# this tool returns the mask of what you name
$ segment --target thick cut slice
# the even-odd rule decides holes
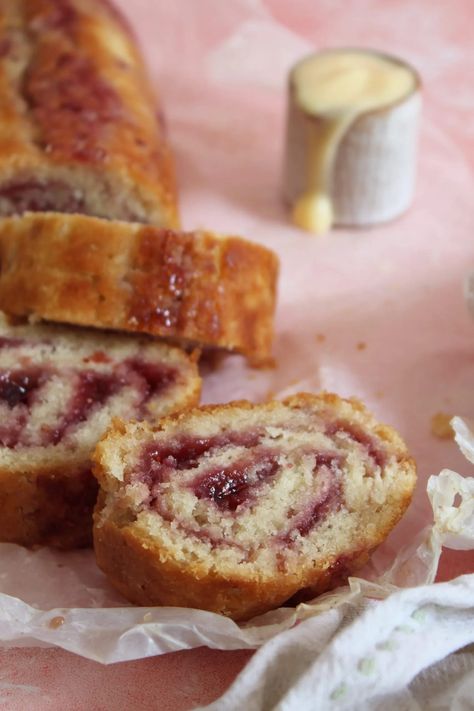
[[[165,135],[164,124],[140,54],[127,23],[107,0],[0,0],[0,206],[0,215],[22,214],[26,211],[53,211],[85,214],[174,227],[178,226],[177,197],[172,159]]]
[[[11,218],[0,221],[0,309],[17,316],[34,315],[43,319],[81,325],[148,333],[193,346],[225,348],[243,353],[256,362],[263,362],[270,357],[273,328],[278,260],[270,250],[236,237],[225,237],[207,232],[182,233],[131,223],[106,221],[79,215],[63,215],[47,213],[33,213],[21,218]]]
[[[97,483],[91,473],[91,451],[114,417],[143,419],[157,417],[199,402],[200,382],[195,363],[180,350],[146,340],[57,327],[8,326],[2,318],[0,324],[0,540],[28,545],[45,544],[66,548],[85,545],[91,542],[92,511],[97,495]]]
[[[341,399],[334,395],[298,394],[282,402],[254,405],[244,402],[200,408],[162,419],[157,425],[116,423],[96,448],[94,470],[101,488],[94,518],[94,543],[98,564],[118,590],[132,602],[143,605],[189,606],[217,612],[238,620],[247,619],[295,598],[306,599],[334,586],[366,562],[371,552],[383,541],[408,506],[416,480],[415,466],[399,436],[389,427],[378,424],[358,401]]]

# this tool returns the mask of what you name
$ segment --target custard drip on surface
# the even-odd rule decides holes
[[[368,52],[349,50],[345,51],[335,51],[314,55],[300,62],[292,72],[292,80],[297,106],[310,116],[307,123],[308,137],[307,178],[305,191],[296,202],[293,209],[293,220],[300,228],[319,234],[329,230],[334,220],[330,189],[331,176],[340,143],[351,125],[361,114],[389,106],[409,95],[416,88],[416,76],[408,67],[382,55]]]

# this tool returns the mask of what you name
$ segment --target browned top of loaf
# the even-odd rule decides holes
[[[20,316],[35,315],[46,320],[147,333],[206,347],[220,347],[244,353],[255,362],[264,362],[271,354],[278,260],[270,250],[237,237],[224,237],[208,232],[179,232],[123,222],[112,222],[84,216],[34,213],[22,218],[9,218],[0,222],[0,307],[9,314]]]
[[[95,171],[113,171],[152,194],[167,214],[166,224],[175,226],[177,222],[176,193],[172,160],[165,140],[163,123],[141,56],[125,21],[107,0],[0,0],[0,94],[2,98],[0,109],[0,177],[4,180],[22,170],[60,166],[88,168]]]

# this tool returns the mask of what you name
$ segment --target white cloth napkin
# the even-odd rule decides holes
[[[474,574],[462,576],[451,582],[417,587],[396,592],[383,601],[350,603],[326,616],[323,629],[318,617],[305,620],[296,627],[279,635],[261,647],[227,692],[216,702],[206,707],[206,711],[219,711],[241,709],[248,711],[296,711],[333,709],[378,711],[429,710],[455,709],[459,711],[474,709],[474,650],[452,654],[474,642]]]
[[[323,615],[303,619],[293,628],[279,634],[261,647],[225,694],[217,701],[206,707],[206,711],[307,711],[341,710],[382,711],[469,711],[474,709],[474,647],[456,653],[474,643],[474,574],[465,575],[447,583],[419,585],[397,589],[394,584],[398,576],[416,583],[416,576],[428,581],[433,579],[442,545],[456,549],[472,549],[474,540],[474,479],[445,470],[428,481],[428,491],[436,524],[425,541],[416,546],[416,554],[405,551],[399,556],[390,570],[375,583],[354,578],[350,580],[352,596]],[[452,424],[457,442],[469,462],[474,463],[474,429],[462,419],[454,417]],[[336,590],[334,600],[340,596]]]

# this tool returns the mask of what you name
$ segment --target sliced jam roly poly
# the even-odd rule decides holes
[[[50,443],[57,444],[64,436],[68,429],[86,420],[93,407],[104,405],[106,401],[134,379],[130,376],[138,375],[142,381],[143,388],[141,405],[145,404],[149,399],[158,394],[170,383],[176,379],[176,370],[155,364],[151,364],[137,359],[126,361],[112,372],[84,371],[77,374],[78,381],[67,412],[58,425],[50,433]],[[99,362],[104,362],[105,354],[99,354]],[[95,359],[93,354],[91,360]]]
[[[383,469],[387,462],[387,454],[378,446],[374,437],[363,431],[361,427],[346,421],[336,421],[327,426],[325,431],[326,435],[331,436],[341,433],[348,435],[351,439],[365,447],[369,456],[373,459],[376,465]]]
[[[15,338],[4,337],[0,337],[0,350],[2,349],[15,348],[24,345],[25,341],[23,339]]]
[[[28,415],[28,408],[32,405],[36,393],[43,384],[47,381],[51,374],[48,370],[36,367],[27,369],[15,370],[0,370],[0,402],[5,403],[12,411],[19,406],[23,406],[10,420],[6,419],[0,423],[0,446],[13,448],[20,442],[23,429],[27,421]]]
[[[131,387],[137,392],[138,398],[136,417],[143,415],[141,408],[153,397],[160,394],[168,385],[176,381],[178,373],[177,369],[159,364],[146,362],[136,357],[111,367],[104,371],[90,370],[76,371],[72,369],[60,374],[65,380],[70,381],[72,393],[62,412],[56,421],[43,423],[39,428],[37,435],[30,439],[31,435],[23,441],[23,446],[30,446],[29,442],[40,443],[44,446],[58,444],[71,428],[85,421],[94,408],[102,406],[111,397],[127,386]],[[0,401],[13,410],[19,406],[23,406],[23,411],[16,410],[10,421],[0,422],[0,446],[13,447],[22,442],[22,433],[28,421],[30,408],[34,405],[37,391],[54,375],[60,375],[53,367],[33,366],[13,369],[0,369]],[[112,361],[104,351],[95,351],[83,361],[103,364],[107,364]],[[11,348],[22,344],[21,339],[0,338],[0,348]]]
[[[333,481],[325,490],[322,495],[317,501],[312,503],[308,509],[299,517],[295,526],[286,534],[286,538],[291,538],[291,532],[297,530],[302,537],[306,535],[322,521],[326,518],[328,514],[341,508],[342,504],[342,495],[339,481]]]
[[[4,370],[0,371],[0,401],[5,402],[11,409],[20,404],[30,406],[33,393],[45,382],[51,373],[45,369],[37,368],[20,370]]]
[[[143,451],[139,464],[133,474],[133,481],[141,481],[150,486],[161,483],[174,469],[179,470],[191,469],[198,466],[202,457],[214,450],[220,449],[229,445],[246,447],[252,447],[257,445],[263,433],[257,431],[241,432],[231,432],[206,438],[182,437],[173,441],[162,444],[156,442],[149,445]]]
[[[168,386],[176,381],[177,377],[177,371],[170,367],[165,366],[161,364],[151,363],[138,359],[128,359],[124,365],[130,371],[136,374],[144,381],[145,387],[143,395],[143,404],[164,390]]]
[[[315,458],[314,473],[316,477],[323,466],[325,467],[320,493],[304,510],[293,518],[291,527],[279,538],[287,543],[293,542],[296,530],[302,536],[306,535],[322,521],[326,518],[328,514],[341,508],[343,501],[341,483],[334,470],[340,467],[345,456],[335,452],[323,452],[319,451],[313,453]]]
[[[227,467],[219,467],[207,472],[191,485],[197,498],[211,500],[222,510],[235,511],[237,507],[251,499],[255,488],[259,483],[268,479],[275,475],[279,471],[278,454],[267,454],[251,460],[237,462]]]
[[[314,469],[316,470],[323,466],[331,468],[335,466],[339,466],[344,458],[342,454],[336,452],[326,451],[319,451],[310,453],[314,455],[314,462],[315,460]]]
[[[66,413],[60,422],[55,428],[51,430],[49,437],[49,443],[56,444],[63,438],[68,429],[86,420],[92,409],[98,405],[102,405],[121,388],[122,382],[115,375],[94,371],[84,371],[77,374],[79,381],[75,387],[74,394],[70,402]]]

